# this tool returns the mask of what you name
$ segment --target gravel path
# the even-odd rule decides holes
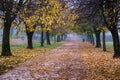
[[[82,80],[86,78],[84,77],[88,76],[86,74],[86,69],[85,65],[81,59],[79,58],[81,58],[80,53],[81,55],[80,50],[80,46],[81,46],[77,39],[73,38],[73,39],[71,38],[69,42],[65,43],[64,45],[53,50],[52,50],[44,55],[36,57],[37,58],[28,61],[22,64],[18,65],[18,67],[0,76],[0,80]]]

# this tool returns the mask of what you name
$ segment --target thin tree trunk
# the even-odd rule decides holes
[[[87,42],[90,42],[89,35],[87,32]]]
[[[29,28],[27,24],[25,22],[26,27],[27,41],[27,48],[29,49],[33,49],[33,44],[32,39],[34,32],[35,32],[36,25],[33,26],[34,30],[34,31],[31,31],[28,29],[27,28]]]
[[[56,43],[57,42],[56,35],[54,37],[54,43]]]
[[[90,43],[94,45],[94,39],[92,34],[89,35],[90,39]]]
[[[89,35],[90,39],[90,43],[93,44],[93,40],[92,35]]]
[[[42,28],[41,35],[41,47],[45,46],[44,45],[44,33]]]
[[[88,32],[87,35],[87,41],[91,43],[92,45],[92,38],[90,34]],[[84,38],[83,41],[85,41]]]
[[[64,34],[61,35],[61,39],[63,42],[64,38]]]
[[[6,20],[6,22],[4,22],[3,36],[2,43],[2,51],[1,56],[11,56],[12,55],[10,47],[10,30],[12,22],[13,21]]]
[[[63,42],[65,39],[65,34],[63,34]]]
[[[64,40],[68,39],[67,38],[67,34],[64,34]]]
[[[91,35],[92,39],[92,44],[95,45],[94,38],[93,34]]]
[[[101,46],[100,34],[101,32],[102,31],[98,30],[96,31],[95,31],[96,43],[96,48],[100,48]]]
[[[48,30],[46,33],[46,38],[48,46],[49,45],[51,44],[50,41],[50,35]]]
[[[60,36],[58,34],[57,38],[57,42],[60,42]]]
[[[33,37],[34,32],[27,32],[26,30],[27,36],[27,48],[29,49],[33,49],[32,37]]]
[[[106,51],[106,40],[105,31],[103,31],[103,51]]]

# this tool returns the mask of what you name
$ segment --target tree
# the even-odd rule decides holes
[[[117,26],[119,15],[119,5],[120,1],[118,0],[70,0],[68,1],[72,1],[73,5],[74,3],[76,8],[76,5],[80,16],[82,15],[84,17],[89,17],[95,15],[98,11],[101,15],[102,12],[102,16],[107,28],[108,28],[108,31],[109,29],[112,35],[113,39],[114,53],[115,53],[113,57],[120,57],[120,44],[119,39]]]
[[[114,58],[119,57],[120,57],[120,44],[119,39],[117,25],[119,16],[118,12],[119,14],[119,0],[102,0],[100,4],[100,8],[103,14],[104,20],[106,24],[106,26],[110,31],[112,35],[113,39],[114,53],[114,57],[113,55]]]
[[[57,29],[58,32],[58,28],[60,32],[65,30],[68,26],[73,19],[73,18],[72,14],[69,13],[71,13],[67,6],[68,6],[68,3],[64,1],[54,0],[51,1],[47,0],[47,1],[44,2],[44,1],[40,3],[45,5],[43,6],[41,6],[40,9],[37,10],[39,17],[39,23],[40,23],[42,24],[41,29],[40,29],[42,34],[41,33],[42,36],[41,36],[42,40],[41,38],[42,46],[43,46],[43,42],[45,41],[42,41],[43,40],[43,35],[42,35],[45,31],[46,34],[47,32],[46,38],[47,36],[47,43],[50,44],[50,39],[49,35],[50,37],[49,33],[51,29],[51,31]],[[69,24],[68,22],[69,20]],[[63,3],[65,4],[62,4]],[[71,18],[71,21],[70,20]],[[64,27],[66,28],[63,28]]]
[[[44,31],[46,34],[47,43],[50,44],[50,37],[49,30],[52,28],[50,27],[54,25],[52,25],[54,22],[55,18],[59,12],[61,8],[61,7],[57,0],[51,0],[53,1],[47,0],[45,1],[43,1],[39,4],[41,4],[40,8],[36,11],[38,14],[39,18],[39,22],[41,25],[40,24],[41,30],[40,28],[41,32],[41,46],[44,46],[43,43],[44,42],[43,39],[44,41],[43,36]]]
[[[102,37],[103,41],[102,40],[103,44],[103,51],[107,51],[106,46],[106,37],[105,33],[107,29],[106,28],[104,25],[102,28],[103,39]]]
[[[47,44],[50,45],[51,44],[50,39],[50,28],[48,27],[46,31],[46,36]]]
[[[33,47],[32,43],[33,45],[32,41],[32,38],[38,23],[37,19],[38,21],[38,17],[34,14],[34,11],[31,15],[31,11],[27,11],[29,12],[25,12],[21,17],[21,18],[24,23],[26,31],[27,39],[27,47],[28,49],[32,49]]]
[[[11,56],[12,54],[10,48],[10,30],[12,23],[16,17],[18,12],[19,12],[22,7],[23,9],[23,6],[30,0],[16,0],[18,1],[14,0],[2,0],[0,1],[1,9],[0,10],[3,12],[4,18],[3,17],[4,23],[3,35],[2,44],[2,52],[1,56]]]

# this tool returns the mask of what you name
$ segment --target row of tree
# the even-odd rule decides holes
[[[120,7],[119,3],[120,5],[120,0],[67,0],[73,5],[74,5],[75,10],[76,8],[76,13],[77,13],[79,17],[76,19],[77,21],[76,27],[72,29],[77,32],[87,33],[89,37],[91,42],[93,42],[93,34],[95,34],[96,40],[96,47],[101,47],[100,38],[100,33],[103,32],[103,45],[104,49],[102,50],[106,51],[105,42],[105,31],[108,30],[111,32],[113,40],[114,52],[114,56],[113,56],[114,58],[119,57],[120,57],[120,45],[118,33],[118,29],[117,26],[119,22],[118,20],[119,20]],[[77,30],[79,29],[80,31]]]
[[[71,23],[73,23],[75,18],[77,17],[74,10],[69,8],[69,3],[68,1],[60,0],[0,0],[0,18],[2,19],[3,27],[3,32],[2,47],[2,51],[1,55],[4,56],[10,56],[12,55],[10,47],[10,29],[13,25],[16,28],[25,28],[27,36],[28,44],[27,48],[31,49],[33,48],[32,43],[32,37],[35,31],[40,31],[41,33],[41,46],[43,46],[44,40],[43,35],[45,31],[46,35],[47,43],[50,44],[50,34],[54,35],[58,35],[57,40],[60,41],[60,39],[64,34],[69,32],[70,31],[71,31],[69,27],[71,26]]]
[[[43,46],[43,41],[44,43],[43,35],[45,31],[47,38],[48,42],[46,43],[50,44],[49,37],[50,33],[53,35],[59,35],[63,35],[64,33],[71,32],[71,29],[76,32],[81,33],[87,33],[90,41],[94,44],[93,34],[95,34],[96,40],[96,47],[101,47],[100,40],[100,33],[103,32],[104,51],[105,49],[105,31],[108,30],[111,32],[113,38],[114,52],[114,57],[120,57],[120,45],[117,26],[119,18],[119,10],[120,6],[119,5],[120,1],[118,0],[0,0],[0,17],[3,21],[3,31],[2,50],[2,56],[7,56],[12,55],[10,48],[10,28],[15,24],[17,24],[17,28],[19,27],[27,29],[26,30],[26,32],[28,40],[28,48],[32,48],[32,39],[33,33],[37,30],[41,32],[41,46]],[[58,36],[58,40],[59,40],[59,36]]]

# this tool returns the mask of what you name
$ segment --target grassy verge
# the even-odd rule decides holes
[[[113,42],[106,42],[106,46],[107,50],[113,50]],[[102,47],[103,49],[103,44]]]
[[[52,49],[57,47],[61,45],[63,43],[57,43],[50,45],[46,45],[46,43],[44,47],[40,47],[40,43],[34,43],[33,47],[34,45],[34,49],[30,50],[31,49],[26,49],[26,44],[14,45],[11,46],[12,50],[12,52],[13,56],[7,57],[2,57],[1,55],[0,60],[0,74],[1,74],[8,71],[13,68],[16,67],[17,64],[25,62],[25,61],[35,57],[43,54]]]
[[[108,49],[113,49],[113,42],[106,42],[106,45]]]
[[[11,46],[11,50],[18,49],[26,48],[27,46],[27,44],[12,44]],[[53,48],[60,45],[62,42],[60,43],[55,43],[54,45],[54,43],[51,45],[44,44],[44,47],[49,48]],[[34,48],[39,48],[40,47],[40,43],[38,42],[34,42],[33,45]],[[2,45],[0,45],[0,51],[2,49]]]

